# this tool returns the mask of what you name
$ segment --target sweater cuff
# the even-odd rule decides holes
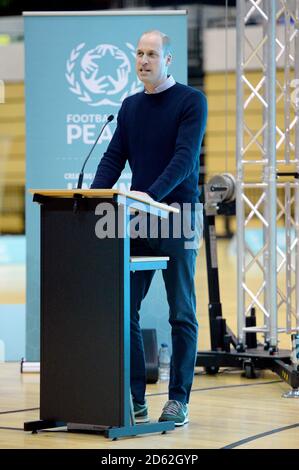
[[[146,190],[145,193],[149,195],[153,200],[157,201],[157,197],[152,191]]]

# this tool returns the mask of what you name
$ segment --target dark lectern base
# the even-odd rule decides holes
[[[131,426],[126,427],[114,428],[110,428],[105,431],[105,437],[115,440],[120,437],[130,436],[134,436],[140,434],[152,433],[161,432],[163,435],[167,431],[174,430],[175,426],[174,422],[152,422],[154,423],[143,424],[139,424]]]
[[[66,426],[66,423],[61,421],[43,420],[36,420],[38,421],[25,422],[24,425],[24,431],[30,431],[33,433],[37,432],[39,430],[47,429]]]
[[[174,422],[155,422],[144,424],[137,424],[129,426],[117,427],[109,427],[97,425],[80,424],[59,422],[60,421],[37,420],[39,421],[25,422],[24,425],[24,431],[31,431],[32,433],[36,433],[40,430],[67,426],[68,431],[73,432],[104,432],[105,437],[114,440],[123,437],[135,436],[141,434],[146,434],[160,432],[164,434],[168,431],[173,430],[175,426]]]

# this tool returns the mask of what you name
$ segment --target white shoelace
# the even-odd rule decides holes
[[[183,404],[180,402],[176,400],[169,400],[164,407],[163,411],[170,415],[176,415],[179,409],[182,408],[183,408]]]

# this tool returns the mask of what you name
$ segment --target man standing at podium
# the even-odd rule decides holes
[[[127,160],[132,170],[132,190],[139,194],[160,202],[170,203],[178,203],[182,209],[189,203],[188,215],[191,219],[191,226],[198,240],[202,236],[202,207],[199,203],[199,192],[198,185],[200,148],[206,125],[207,111],[207,102],[202,92],[178,83],[167,72],[172,59],[169,37],[159,31],[150,31],[142,34],[138,43],[136,57],[136,73],[144,85],[144,91],[129,97],[124,100],[118,114],[117,127],[108,148],[99,164],[91,188],[112,188],[119,178]],[[182,426],[188,422],[188,404],[193,379],[197,348],[197,328],[194,277],[197,252],[196,245],[188,248],[184,234],[178,238],[171,235],[174,221],[171,213],[170,218],[169,237],[146,238],[131,240],[131,255],[149,254],[171,257],[166,270],[162,270],[170,312],[169,320],[172,334],[172,352],[169,387],[169,398],[162,411],[159,421],[174,421],[176,426]],[[146,380],[144,351],[139,320],[139,312],[142,301],[147,293],[155,271],[139,271],[131,274],[131,388],[136,422],[148,422],[148,412],[145,397]]]

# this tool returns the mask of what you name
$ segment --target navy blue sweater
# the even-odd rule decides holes
[[[199,194],[198,185],[200,148],[206,125],[207,111],[207,102],[203,93],[188,86],[177,83],[161,93],[155,94],[138,93],[125,99],[118,114],[116,130],[110,143],[99,164],[91,188],[111,188],[115,184],[128,160],[132,173],[132,180],[131,189],[148,193],[155,200],[169,203],[176,202],[197,202]]]

